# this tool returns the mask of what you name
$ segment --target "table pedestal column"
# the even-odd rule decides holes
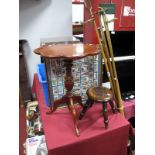
[[[49,114],[50,114],[56,110],[58,106],[59,105],[63,103],[66,103],[70,112],[72,116],[73,121],[77,137],[78,136],[80,136],[80,134],[79,130],[77,126],[77,113],[74,106],[75,105],[73,104],[78,102],[83,108],[82,99],[81,101],[81,96],[77,96],[73,95],[72,91],[74,84],[74,82],[72,74],[72,70],[71,70],[73,65],[72,62],[72,60],[64,60],[66,69],[66,73],[65,80],[64,84],[67,91],[65,95],[62,98],[55,101],[54,102],[54,106],[49,108],[51,109],[46,113]]]

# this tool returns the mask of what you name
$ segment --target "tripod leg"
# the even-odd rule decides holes
[[[105,127],[106,129],[108,126],[108,120],[107,107],[107,102],[102,102],[103,110],[103,114]]]
[[[69,98],[69,103],[67,103],[68,105],[68,107],[72,115],[73,120],[76,133],[77,136],[80,136],[80,132],[77,126],[77,114],[73,103],[73,99],[71,98]]]
[[[45,113],[47,114],[51,114],[57,109],[58,105],[63,104],[61,103],[65,103],[63,98],[62,98],[60,99],[59,99],[55,101],[54,102],[54,106],[52,107],[51,105],[50,109]]]

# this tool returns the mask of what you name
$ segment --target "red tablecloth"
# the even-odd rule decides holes
[[[127,149],[127,144],[129,132],[130,125],[127,120],[122,117],[119,113],[113,115],[111,111],[108,111],[109,125],[108,129],[105,129],[103,120],[102,111],[102,104],[97,104],[93,105],[93,108],[90,108],[83,119],[78,121],[78,126],[80,130],[80,137],[76,137],[72,120],[71,115],[67,108],[61,109],[57,109],[57,111],[50,115],[46,115],[47,108],[45,102],[43,92],[41,85],[38,80],[38,77],[35,73],[33,87],[33,92],[35,92],[39,105],[41,116],[42,121],[49,155],[126,155]],[[81,107],[77,106],[76,109],[78,114],[81,110]]]
[[[126,119],[128,119],[128,120],[133,117],[135,117],[135,100],[131,100],[129,101],[124,101],[123,103],[124,107],[124,111]]]

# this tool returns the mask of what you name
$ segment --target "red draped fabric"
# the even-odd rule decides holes
[[[37,100],[38,100],[41,117],[48,150],[48,155],[126,155],[127,151],[127,145],[129,133],[130,125],[126,119],[122,117],[119,113],[115,114],[112,113],[110,107],[108,110],[109,125],[108,129],[105,129],[103,120],[102,111],[102,104],[94,104],[93,107],[88,110],[86,114],[82,120],[78,120],[78,125],[80,132],[80,137],[76,137],[73,124],[71,115],[69,112],[68,108],[58,109],[51,115],[46,115],[46,111],[49,109],[46,106],[42,88],[41,84],[39,82],[37,74],[35,74],[34,77],[33,87],[33,91],[36,95]],[[81,112],[81,107],[76,106],[77,113]]]

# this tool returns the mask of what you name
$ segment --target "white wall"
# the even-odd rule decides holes
[[[32,52],[34,49],[40,46],[40,40],[51,38],[49,39],[54,40],[54,38],[57,38],[57,41],[66,41],[63,39],[67,38],[67,40],[72,37],[72,4],[71,0],[20,0],[19,11],[19,39],[26,39],[28,42],[27,46],[25,46],[25,51],[26,49],[25,55],[27,63],[30,82],[30,86],[32,86],[33,78],[33,76],[36,71],[36,65],[41,62],[40,61],[40,57]]]
[[[83,23],[84,19],[84,4],[73,4],[72,7],[72,22],[78,22]]]

